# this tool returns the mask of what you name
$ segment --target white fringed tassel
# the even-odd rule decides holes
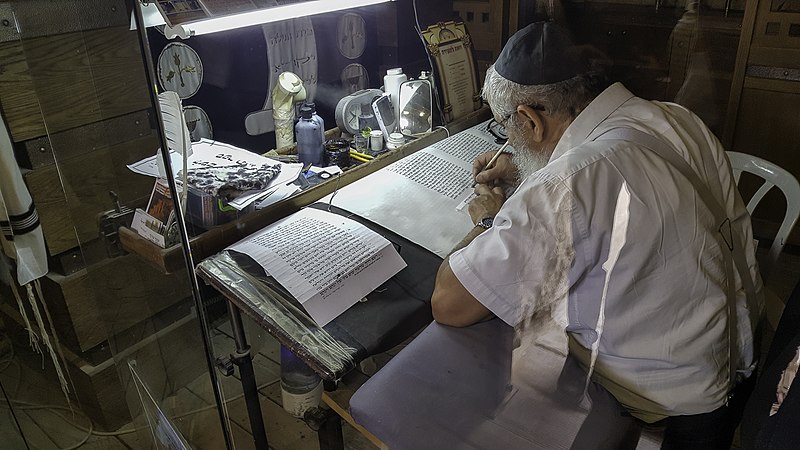
[[[42,352],[39,343],[39,338],[33,329],[31,325],[26,311],[22,300],[16,287],[12,285],[11,289],[14,295],[18,305],[18,308],[22,317],[24,324],[28,332],[29,336],[29,344],[32,349],[36,352],[41,354]]]
[[[31,283],[27,283],[26,287],[28,298],[34,313],[37,325],[40,331],[42,343],[44,344],[48,351],[53,362],[56,373],[63,392],[69,402],[69,387],[64,375],[62,368],[55,351],[53,344],[51,343],[39,310]]]
[[[44,297],[39,279],[35,279],[34,282],[35,290],[38,295],[48,321],[57,352],[61,362],[63,368],[67,368],[67,362],[64,356],[58,335],[48,307]],[[68,370],[66,372],[69,384],[74,391],[74,383]],[[68,390],[64,392],[68,404],[71,408],[70,398],[67,394]]]

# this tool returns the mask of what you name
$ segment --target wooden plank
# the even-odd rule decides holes
[[[49,273],[41,281],[44,296],[52,309],[56,327],[65,344],[77,352],[84,352],[105,342],[109,336],[120,333],[147,319],[190,296],[191,292],[184,272],[168,276],[159,273],[135,257],[130,255],[112,259],[67,276]]]
[[[520,0],[510,0],[509,8],[508,31],[508,35],[509,37],[515,33],[519,28],[520,6]]]
[[[745,13],[742,24],[742,30],[737,51],[736,62],[731,85],[724,129],[721,141],[725,148],[732,148],[737,119],[739,112],[739,105],[741,97],[745,74],[753,39],[755,19],[759,1],[754,0],[746,2]]]
[[[0,59],[2,66],[0,73],[0,98],[13,140],[19,142],[30,139],[150,107],[143,61],[140,53],[136,32],[124,27],[111,28],[36,38],[0,44]]]
[[[3,115],[8,125],[13,140],[18,142],[46,134],[46,130],[42,119],[35,88],[30,73],[22,45],[18,40],[10,42],[0,43],[0,103],[3,109]]]
[[[114,146],[149,136],[153,136],[154,147],[151,154],[155,154],[155,150],[158,146],[155,136],[155,130],[151,128],[152,111],[146,109],[56,133],[51,133],[46,136],[24,142],[25,149],[30,165],[24,168],[35,170],[53,164],[59,161],[75,157],[82,154],[91,153],[101,148]]]
[[[145,65],[143,56],[141,55],[137,32],[129,30],[129,25],[117,27],[84,32],[87,53],[93,77],[94,92],[97,97],[101,118],[109,118],[151,107],[150,99],[144,69]]]
[[[774,67],[793,68],[800,68],[800,49],[795,49],[754,47],[751,48],[748,60],[748,65],[761,65]]]
[[[349,391],[338,390],[333,392],[323,392],[322,397],[323,402],[337,413],[343,419],[372,443],[379,448],[384,449],[389,449],[386,445],[366,429],[357,423],[349,413],[349,400],[355,392]]]
[[[184,256],[181,246],[177,245],[166,249],[161,248],[140,236],[136,231],[126,227],[121,227],[118,232],[121,244],[125,250],[141,258],[163,273],[168,274],[178,271],[186,267]]]
[[[744,90],[753,90],[768,91],[785,94],[787,97],[791,97],[800,94],[800,82],[751,77],[745,77]],[[781,113],[782,109],[775,112]],[[785,130],[790,130],[794,128],[788,128]]]
[[[189,241],[195,263],[220,251],[224,248],[270,224],[289,215],[329,194],[402,158],[431,145],[448,136],[447,132],[441,128],[432,133],[395,150],[384,154],[367,163],[363,164],[344,172],[340,177],[334,178],[315,186],[285,200],[246,215],[236,221],[213,228]],[[126,251],[137,254],[156,267],[168,273],[179,270],[184,263],[180,244],[164,250],[141,238],[134,231],[121,228],[119,236],[122,246]],[[482,108],[447,126],[450,134],[454,134],[490,118],[491,114],[489,108]]]
[[[151,191],[153,179],[129,172],[126,165],[153,154],[158,145],[154,134],[131,141],[62,160],[58,160],[58,149],[54,149],[58,163],[27,172],[24,177],[39,213],[49,253],[54,256],[98,237],[97,215],[112,208],[109,190],[118,193],[122,204],[145,203]]]
[[[29,69],[27,73],[35,89],[35,95],[40,107],[39,119],[45,124],[50,134],[149,107],[150,103],[136,32],[124,27],[102,29],[29,39],[21,43]],[[14,122],[9,124],[16,141],[43,135],[40,128],[17,130]]]

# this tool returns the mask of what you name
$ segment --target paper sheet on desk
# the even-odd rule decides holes
[[[282,163],[246,150],[227,144],[216,141],[203,139],[192,144],[193,153],[188,159],[188,169],[203,167],[207,168],[220,167],[236,164],[245,164],[257,167],[267,164],[272,165],[281,164],[281,172],[263,191],[245,193],[228,204],[238,209],[243,209],[264,196],[270,190],[293,182],[298,176],[302,169],[303,165],[299,163],[294,164]],[[158,177],[157,155],[127,166],[133,172],[152,177]],[[181,155],[171,152],[170,156],[173,172],[176,178],[179,179],[183,164]]]
[[[389,241],[361,224],[341,216],[312,208],[306,208],[293,215],[275,223],[231,246],[227,249],[246,254],[255,260],[279,283],[300,302],[312,318],[322,327],[405,267],[405,263]]]
[[[499,148],[487,130],[484,122],[404,158],[374,173],[339,190],[333,198],[334,205],[368,219],[416,243],[442,257],[448,255],[452,249],[474,226],[466,208],[462,204],[473,193],[472,163],[480,153]]]

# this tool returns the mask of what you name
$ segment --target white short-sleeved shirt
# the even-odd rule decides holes
[[[517,326],[537,312],[550,312],[580,347],[590,350],[594,344],[598,356],[593,376],[636,416],[650,423],[666,416],[706,413],[724,404],[729,385],[725,251],[715,236],[714,218],[685,177],[655,153],[633,142],[593,140],[611,128],[630,127],[659,138],[680,154],[708,185],[712,193],[724,207],[744,248],[757,291],[761,291],[749,216],[738,192],[723,147],[698,117],[680,105],[647,101],[634,96],[618,82],[599,95],[569,126],[546,166],[523,181],[496,216],[493,227],[450,256],[450,266],[461,283],[480,302],[509,325]],[[742,285],[737,275],[738,369],[748,374],[754,366],[753,332],[762,304],[748,304]]]

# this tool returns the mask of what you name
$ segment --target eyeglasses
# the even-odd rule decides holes
[[[497,144],[504,144],[508,139],[506,130],[504,126],[499,122],[498,123],[493,117],[489,122],[487,126],[487,131],[494,137]]]
[[[508,139],[507,131],[505,126],[506,122],[518,111],[515,111],[507,115],[499,121],[492,118],[487,125],[487,131],[494,137],[497,144],[504,144]],[[544,111],[547,109],[543,106],[538,104],[528,105],[532,109],[540,111]]]

